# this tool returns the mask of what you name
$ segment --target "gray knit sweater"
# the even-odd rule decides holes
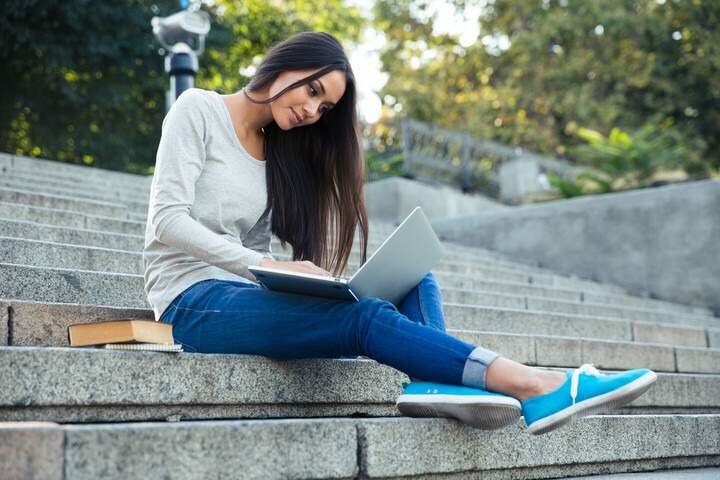
[[[234,130],[230,114],[220,95],[213,91],[191,88],[181,94],[164,117],[151,188],[143,254],[145,291],[157,321],[174,298],[193,284],[206,279],[218,279],[251,282],[257,281],[247,267],[258,264],[263,257],[273,259],[270,246],[270,212],[261,218],[267,203],[265,162],[254,158],[243,148]]]

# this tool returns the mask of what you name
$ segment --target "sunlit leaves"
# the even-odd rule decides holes
[[[697,176],[707,176],[709,166],[720,168],[720,2],[705,1],[660,3],[655,0],[529,1],[497,0],[488,4],[480,18],[480,36],[476,43],[461,49],[457,37],[432,34],[432,21],[412,13],[428,2],[408,0],[377,0],[376,25],[389,37],[388,47],[382,54],[383,67],[391,76],[381,95],[391,95],[411,117],[554,155],[567,155],[571,161],[580,160],[572,147],[584,142],[575,132],[580,127],[621,139],[619,132],[633,132],[666,118],[675,118],[675,124],[661,130],[688,148],[674,158],[675,165]],[[408,60],[418,56],[418,41],[434,52],[416,69]],[[507,38],[507,49],[492,48],[493,39]],[[458,4],[486,4],[478,0],[467,0]]]
[[[0,44],[6,47],[0,51],[4,95],[0,96],[0,150],[113,169],[151,174],[165,110],[165,92],[168,82],[150,24],[153,15],[166,16],[178,10],[178,1],[159,0],[152,3],[127,0],[116,2],[88,2],[77,0],[36,2],[12,0],[5,3],[0,21]],[[217,0],[204,5],[213,20],[195,86],[230,93],[242,87],[249,80],[238,72],[259,59],[274,44],[299,31],[312,30],[328,31],[346,42],[357,39],[364,21],[357,9],[345,7],[342,0],[277,0],[270,2],[263,0]]]

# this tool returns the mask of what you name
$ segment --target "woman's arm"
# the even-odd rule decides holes
[[[244,238],[243,243],[246,247],[262,253],[265,258],[269,258],[271,260],[275,260],[275,258],[272,254],[271,243],[272,239],[271,228],[271,212],[265,211]]]
[[[204,113],[209,107],[201,92],[189,90],[180,95],[163,120],[161,140],[158,147],[155,170],[151,188],[148,215],[148,220],[154,236],[161,242],[174,247],[194,257],[233,273],[244,276],[253,275],[246,269],[250,265],[258,265],[263,257],[262,253],[244,246],[239,239],[230,240],[225,236],[215,233],[191,217],[189,213],[195,199],[195,184],[205,164],[205,144],[209,128]]]

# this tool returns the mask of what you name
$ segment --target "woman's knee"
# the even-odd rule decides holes
[[[435,275],[431,270],[430,272],[429,272],[425,275],[421,281],[421,283],[423,283],[431,285],[438,285],[437,279]]]

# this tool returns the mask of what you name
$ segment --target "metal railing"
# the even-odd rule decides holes
[[[432,183],[442,183],[458,187],[465,192],[478,192],[494,198],[503,198],[504,183],[508,182],[508,174],[501,175],[502,165],[515,161],[521,161],[537,171],[537,191],[547,188],[543,183],[542,177],[551,173],[563,177],[571,176],[581,170],[564,161],[531,152],[519,147],[512,147],[493,141],[480,139],[463,132],[437,127],[431,124],[404,117],[401,123],[402,151],[404,155],[404,169],[408,177]]]

